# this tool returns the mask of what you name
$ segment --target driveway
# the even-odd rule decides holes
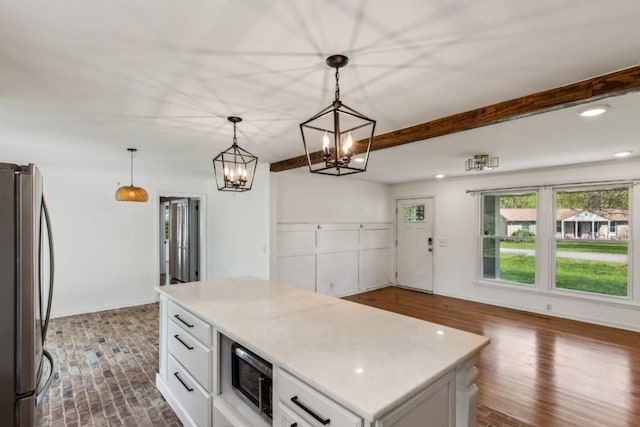
[[[626,263],[628,259],[627,255],[599,253],[595,252],[581,252],[560,251],[556,252],[558,258],[566,258],[582,260],[586,260],[608,262]],[[534,250],[528,249],[505,248],[501,248],[499,252],[510,254],[534,256]]]

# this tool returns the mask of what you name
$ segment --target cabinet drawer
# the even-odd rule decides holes
[[[279,404],[281,414],[281,418],[280,422],[273,423],[275,427],[314,427],[305,421],[297,415],[281,402]]]
[[[173,356],[169,356],[168,361],[168,384],[171,391],[178,402],[183,408],[185,413],[189,415],[196,424],[201,427],[205,427],[209,425],[211,411],[210,406],[210,396],[176,360]]]
[[[324,423],[333,427],[362,427],[362,419],[323,395],[319,392],[291,375],[280,368],[279,373],[277,378],[278,382],[279,398],[294,414],[306,421],[315,425],[322,420],[330,420],[330,423]]]
[[[211,391],[211,367],[212,361],[211,359],[212,353],[210,349],[205,347],[191,335],[187,333],[173,321],[168,321],[168,334],[167,336],[169,353],[175,357],[204,388]]]
[[[199,340],[207,347],[211,345],[211,329],[208,324],[178,305],[171,301],[169,301],[168,308],[168,314],[169,318],[175,320],[178,325],[186,331]]]

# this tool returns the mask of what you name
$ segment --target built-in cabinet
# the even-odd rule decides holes
[[[390,246],[391,242],[390,223],[328,223],[318,224],[296,223],[280,223],[277,229],[277,252],[276,281],[283,283],[290,284],[332,296],[343,296],[387,285],[391,282],[390,269]]]
[[[456,403],[454,370],[449,372],[415,395],[393,408],[382,418],[373,420],[347,409],[306,382],[301,380],[273,360],[273,420],[267,420],[237,396],[232,389],[230,376],[231,366],[230,358],[232,342],[241,338],[228,336],[219,329],[165,296],[160,297],[160,364],[156,382],[158,388],[185,426],[214,427],[316,427],[324,425],[335,427],[414,427],[426,423],[432,427],[469,425],[456,423],[455,408]]]

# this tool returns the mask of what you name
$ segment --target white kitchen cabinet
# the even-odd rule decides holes
[[[474,366],[481,348],[489,343],[484,337],[429,323],[268,281],[247,277],[157,288],[160,293],[160,364],[156,382],[158,388],[186,427],[318,427],[324,425],[335,427],[470,427],[474,425],[478,391],[475,382],[478,372]],[[235,341],[258,353],[273,367],[273,420],[266,418],[237,394],[231,382],[231,349]],[[353,354],[358,354],[358,365],[378,369],[372,376],[354,370]],[[350,319],[350,328],[344,328],[344,319]]]
[[[315,424],[319,423],[325,425],[329,424],[333,427],[361,427],[363,423],[362,418],[345,409],[337,403],[322,394],[310,386],[299,380],[284,370],[280,369],[278,376],[278,398],[279,402],[286,407],[298,417]]]
[[[281,402],[279,402],[280,416],[280,420],[274,421],[274,427],[313,427],[312,424],[307,423],[303,418],[296,414],[292,411],[285,405]]]

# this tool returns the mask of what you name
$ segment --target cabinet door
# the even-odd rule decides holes
[[[387,415],[383,419],[376,422],[376,427],[412,427],[428,425],[430,427],[453,427],[455,420],[454,410],[455,400],[453,381],[453,375],[451,372],[398,408]]]
[[[354,251],[326,253],[317,255],[317,291],[321,293],[336,296],[341,296],[358,291],[358,250]]]

